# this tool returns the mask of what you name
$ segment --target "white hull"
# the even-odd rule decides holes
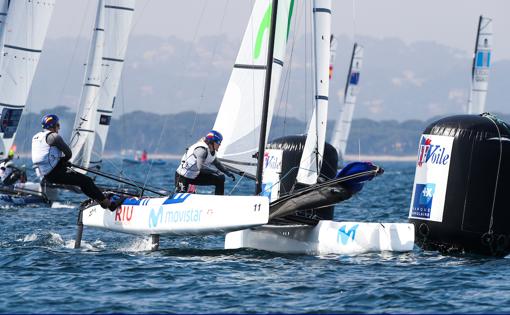
[[[316,226],[298,225],[270,225],[228,233],[225,238],[225,249],[251,248],[273,252],[284,253],[317,255],[338,254],[357,254],[369,252],[392,251],[403,252],[412,250],[414,245],[414,225],[406,223],[374,223],[352,222],[338,222],[326,220],[321,220]]]
[[[262,225],[268,223],[269,213],[269,203],[267,197],[251,196],[223,196],[188,194],[176,194],[171,197],[138,199],[128,199],[114,212],[102,209],[99,205],[91,206],[83,210],[82,220],[84,226],[96,227],[118,232],[143,235],[197,235],[223,233]]]

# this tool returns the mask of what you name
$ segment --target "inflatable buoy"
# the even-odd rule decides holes
[[[508,206],[507,194],[510,188],[510,127],[490,114],[476,115],[463,115],[447,117],[430,124],[424,131],[419,140],[414,183],[408,221],[415,224],[416,244],[424,249],[456,251],[495,256],[505,256],[510,253],[510,245],[508,240],[510,233],[510,213]]]

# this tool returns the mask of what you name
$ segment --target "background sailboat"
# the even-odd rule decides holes
[[[41,1],[18,0],[14,1],[0,1],[0,9],[2,13],[0,20],[4,22],[0,24],[0,41],[2,52],[0,56],[0,113],[1,117],[0,130],[0,151],[3,157],[7,155],[9,148],[12,146],[22,113],[26,105],[32,83],[39,61],[50,20],[55,4],[54,0]]]
[[[352,119],[356,102],[356,99],[359,92],[359,84],[360,76],[363,60],[364,47],[355,43],[353,48],[351,60],[347,77],[344,93],[343,106],[338,119],[335,124],[333,131],[332,139],[331,143],[337,150],[339,158],[339,163],[342,164],[344,159],[348,140],[350,132]]]
[[[74,125],[70,145],[73,152],[72,163],[85,168],[92,166],[99,166],[102,161],[102,157],[110,124],[123,67],[134,10],[135,0],[99,0],[94,28],[87,65],[79,108]]]
[[[491,59],[493,35],[492,28],[492,19],[482,16],[480,16],[479,20],[472,67],[471,88],[468,103],[468,114],[480,114],[484,112],[487,93]]]

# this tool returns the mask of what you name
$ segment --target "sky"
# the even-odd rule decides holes
[[[494,40],[493,60],[510,59],[510,42],[504,30],[510,30],[510,0],[338,0],[333,0],[333,33],[353,37],[364,35],[382,39],[396,37],[407,43],[422,41],[433,41],[472,53],[479,14],[493,18]],[[209,35],[225,34],[240,41],[254,0],[137,0],[132,35],[150,35],[162,37],[174,36],[184,39]],[[86,36],[93,14],[97,2],[92,0],[58,0],[48,34],[48,38]],[[224,15],[224,21],[221,27],[219,22]]]

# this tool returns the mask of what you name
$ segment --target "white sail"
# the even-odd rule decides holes
[[[472,75],[471,89],[468,104],[468,114],[479,114],[485,112],[485,104],[488,86],[490,62],[491,62],[492,40],[492,19],[486,17],[480,16],[476,43],[474,56],[473,60]]]
[[[331,144],[337,149],[339,158],[343,159],[345,153],[351,127],[351,124],[354,110],[357,96],[359,92],[359,86],[360,72],[362,67],[364,47],[355,43],[353,49],[351,60],[344,93],[344,105],[341,111],[339,118],[336,123],[333,131],[333,135]]]
[[[95,134],[94,130],[96,121],[96,111],[98,107],[99,96],[99,92],[101,85],[101,65],[103,53],[104,41],[104,0],[99,0],[94,30],[89,53],[80,103],[73,129],[70,145],[72,153],[71,163],[85,167],[89,167],[90,158]]]
[[[105,0],[104,27],[105,31],[104,38],[104,44],[101,69],[101,86],[99,94],[99,98],[95,120],[95,135],[90,160],[91,166],[101,163],[111,119],[113,112],[126,53],[131,26],[134,12],[135,0]]]
[[[1,113],[0,136],[0,151],[5,156],[12,145],[21,116],[26,103],[38,63],[55,3],[55,0],[36,1],[24,0],[17,0],[8,2],[7,16],[3,26],[2,39],[3,43],[0,67],[0,109]],[[6,9],[6,4],[2,1],[0,9]],[[5,19],[4,14],[0,20]]]
[[[297,181],[304,184],[312,184],[316,183],[322,164],[322,156],[324,151],[327,121],[327,117],[329,90],[329,72],[330,50],[331,24],[331,0],[314,0],[313,4],[314,20],[315,74],[315,108],[310,123],[297,177]]]
[[[0,0],[0,59],[3,54],[5,37],[5,33],[4,31],[5,29],[5,25],[7,17],[10,0]]]
[[[255,174],[257,160],[254,156],[258,149],[266,68],[268,44],[272,4],[271,0],[260,0],[255,2],[254,6],[225,94],[213,128],[222,133],[224,139],[218,154],[226,164],[252,175]],[[279,87],[281,75],[285,59],[286,47],[294,1],[290,0],[279,0],[278,7],[274,51],[274,56],[269,103],[268,120],[268,136],[275,102]]]

